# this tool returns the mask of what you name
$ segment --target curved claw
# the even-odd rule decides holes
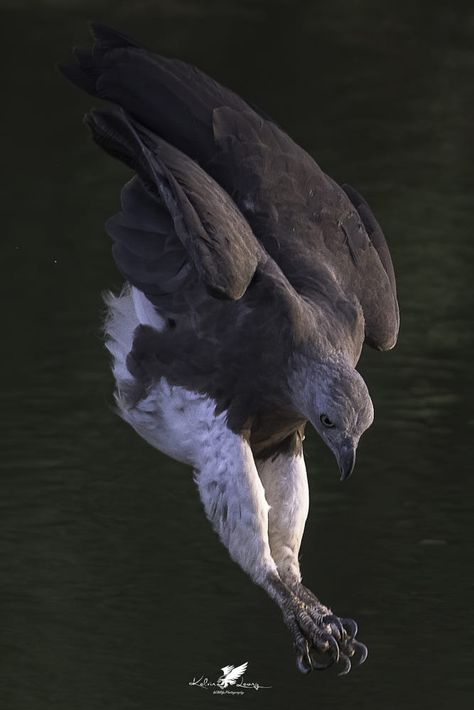
[[[303,651],[299,650],[297,654],[296,661],[297,668],[301,673],[306,674],[313,670],[313,661],[310,652],[309,645],[306,640],[304,644],[305,650]]]
[[[366,660],[368,655],[368,649],[366,645],[358,641],[354,640],[353,645],[357,651],[358,649],[360,653],[360,657],[357,662],[357,666],[359,666],[363,664]]]
[[[346,675],[350,672],[352,665],[351,667],[351,662],[348,657],[344,654],[341,653],[340,656],[342,663],[343,661],[343,666],[342,670],[338,673],[338,676]]]
[[[306,655],[307,654],[299,653],[296,658],[296,665],[299,672],[303,674],[308,674],[313,668],[313,663],[308,664],[308,661]]]
[[[339,639],[343,638],[345,631],[342,625],[341,620],[336,615],[330,615],[323,618],[323,623],[330,625],[334,634],[334,628],[336,629],[339,635]]]
[[[334,659],[334,663],[338,663],[339,662],[340,654],[340,649],[338,644],[337,641],[334,636],[330,635],[327,640],[331,649],[332,649]]]
[[[342,618],[341,621],[343,627],[350,639],[353,639],[356,635],[358,631],[358,626],[356,622],[352,619],[348,618]]]

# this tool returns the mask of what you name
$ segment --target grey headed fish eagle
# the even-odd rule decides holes
[[[279,607],[294,643],[297,667],[302,673],[337,663],[342,675],[351,669],[351,660],[365,661],[368,649],[356,639],[357,625],[353,620],[337,616],[303,584],[298,554],[308,512],[308,485],[303,450],[304,428],[309,421],[336,458],[342,480],[352,474],[359,439],[373,421],[373,407],[366,384],[356,368],[364,344],[385,351],[396,345],[399,321],[394,270],[385,237],[367,202],[351,187],[338,184],[266,114],[189,64],[153,53],[129,37],[101,24],[93,24],[94,47],[75,50],[75,62],[60,67],[67,79],[110,105],[90,111],[84,119],[98,145],[132,169],[133,176],[122,189],[120,211],[106,222],[115,263],[126,282],[120,295],[107,295],[106,345],[112,356],[119,414],[153,447],[192,467],[205,512],[232,558]],[[228,683],[240,668],[225,667],[221,683]]]

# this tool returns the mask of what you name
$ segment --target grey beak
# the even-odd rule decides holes
[[[341,447],[340,452],[338,458],[339,467],[341,475],[339,480],[344,481],[350,476],[354,469],[356,458],[356,450],[352,443],[347,442]]]

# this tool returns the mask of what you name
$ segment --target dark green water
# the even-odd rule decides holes
[[[52,2],[0,2],[2,41],[8,60],[2,63],[2,177],[1,303],[4,328],[1,351],[0,562],[0,708],[7,710],[137,710],[240,707],[384,709],[473,707],[472,434],[473,136],[474,9],[471,3],[332,0],[325,2],[198,2]],[[109,21],[165,53],[192,61],[272,114],[336,179],[354,184],[371,202],[389,238],[398,277],[402,322],[399,345],[392,353],[365,352],[360,366],[375,401],[376,421],[360,445],[356,473],[346,485],[339,484],[335,462],[314,435],[306,439],[312,506],[301,553],[305,580],[338,614],[355,616],[371,653],[366,665],[343,679],[329,672],[303,677],[296,673],[290,639],[277,609],[230,560],[205,520],[189,470],[149,448],[112,413],[112,381],[100,334],[102,289],[120,287],[101,224],[118,207],[118,190],[129,173],[90,144],[80,118],[92,101],[66,84],[55,71],[53,63],[68,56],[71,45],[84,43],[88,18]],[[238,698],[212,696],[211,691],[187,686],[195,675],[215,680],[221,666],[249,661],[246,679],[273,686]]]

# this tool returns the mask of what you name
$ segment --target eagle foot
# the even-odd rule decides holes
[[[339,617],[333,614],[330,609],[323,605],[311,591],[299,583],[297,587],[293,587],[292,593],[283,608],[283,614],[285,622],[293,634],[297,669],[303,673],[308,673],[312,670],[324,670],[335,664],[340,668],[338,675],[345,675],[351,670],[354,658],[357,654],[357,665],[361,665],[366,660],[368,653],[367,646],[355,639],[358,629],[357,624],[353,619]]]

